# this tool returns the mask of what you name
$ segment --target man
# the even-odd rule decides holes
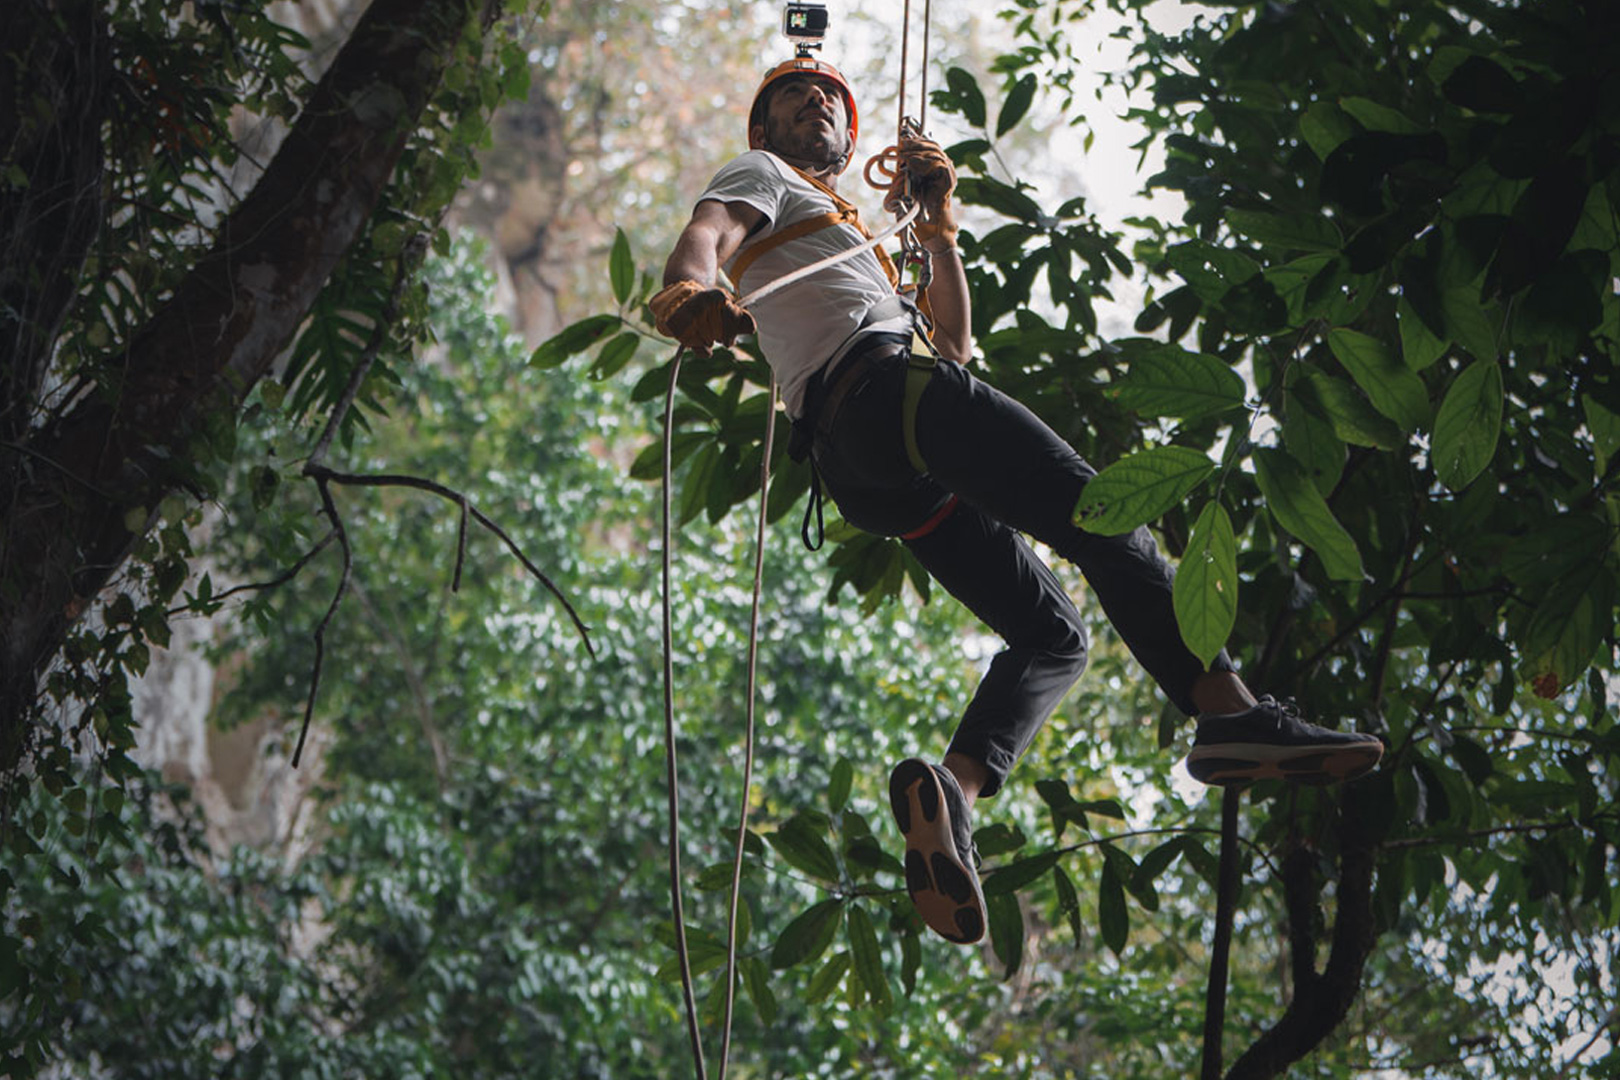
[[[893,769],[890,804],[904,840],[907,889],[927,925],[952,942],[977,942],[986,924],[969,815],[977,798],[993,795],[1086,663],[1086,632],[1072,601],[1020,534],[1031,535],[1079,566],[1123,640],[1172,701],[1199,721],[1188,769],[1205,783],[1238,783],[1269,776],[1321,783],[1348,779],[1374,768],[1383,750],[1379,739],[1312,726],[1270,698],[1255,699],[1223,652],[1206,670],[1182,643],[1172,608],[1172,572],[1145,528],[1120,538],[1090,535],[1071,523],[1071,512],[1094,470],[1028,409],[972,376],[969,301],[951,205],[955,169],[935,142],[909,137],[898,146],[900,168],[922,210],[915,229],[933,264],[925,299],[932,315],[932,351],[913,350],[915,315],[871,251],[824,270],[759,301],[757,332],[794,423],[796,441],[809,443],[816,468],[847,521],[875,534],[899,537],[935,579],[1006,641],[969,703],[941,765],[908,758]],[[758,90],[749,121],[749,151],[724,166],[705,190],[666,264],[664,289],[651,302],[660,328],[700,354],[756,329],[755,319],[715,283],[726,264],[741,294],[863,239],[835,188],[852,155],[859,120],[849,83],[829,64],[802,57],[771,69]]]

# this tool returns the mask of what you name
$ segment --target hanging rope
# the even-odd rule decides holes
[[[706,1075],[685,930],[680,871],[678,775],[674,715],[671,600],[672,561],[671,556],[671,495],[673,407],[684,348],[678,345],[672,359],[664,416],[662,507],[662,617],[665,738],[669,817],[668,856],[674,927],[690,1043],[699,1080],[705,1080]]]
[[[761,468],[759,504],[757,519],[753,588],[748,643],[743,783],[739,809],[729,904],[726,975],[726,991],[719,1071],[719,1077],[724,1080],[729,1054],[736,983],[736,942],[741,876],[749,811],[755,740],[755,711],[758,641],[761,610],[763,569],[767,523],[767,505],[776,411],[775,406],[777,389],[774,375],[770,387]]]

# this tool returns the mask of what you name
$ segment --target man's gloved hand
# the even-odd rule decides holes
[[[716,287],[706,288],[694,280],[682,280],[666,287],[651,298],[649,305],[654,314],[659,332],[669,335],[700,356],[708,356],[713,344],[732,345],[738,336],[755,333],[756,325],[752,315],[735,301],[727,291]]]
[[[905,190],[904,181],[909,177],[911,197],[921,205],[922,210],[912,227],[919,241],[942,239],[954,246],[957,232],[951,197],[956,185],[956,174],[953,163],[937,142],[920,136],[904,135],[898,145],[898,177],[885,202],[886,208],[893,212]]]

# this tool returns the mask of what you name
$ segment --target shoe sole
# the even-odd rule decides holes
[[[1347,782],[1371,772],[1382,758],[1383,743],[1376,741],[1328,746],[1280,747],[1272,744],[1230,743],[1195,746],[1187,757],[1187,770],[1197,780],[1208,785],[1230,785],[1268,779],[1277,779],[1295,783],[1323,785]]]
[[[904,868],[908,892],[923,921],[936,933],[955,944],[971,944],[983,939],[986,923],[985,902],[976,871],[962,861],[956,850],[952,823],[942,787],[930,766],[917,759],[907,759],[895,767],[890,778],[891,810],[905,840]]]

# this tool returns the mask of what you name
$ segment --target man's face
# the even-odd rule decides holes
[[[783,155],[829,167],[842,158],[849,148],[849,126],[846,106],[840,87],[831,79],[817,75],[792,75],[773,85],[767,100],[762,143],[757,137],[762,129],[755,127],[751,144],[768,146]]]

